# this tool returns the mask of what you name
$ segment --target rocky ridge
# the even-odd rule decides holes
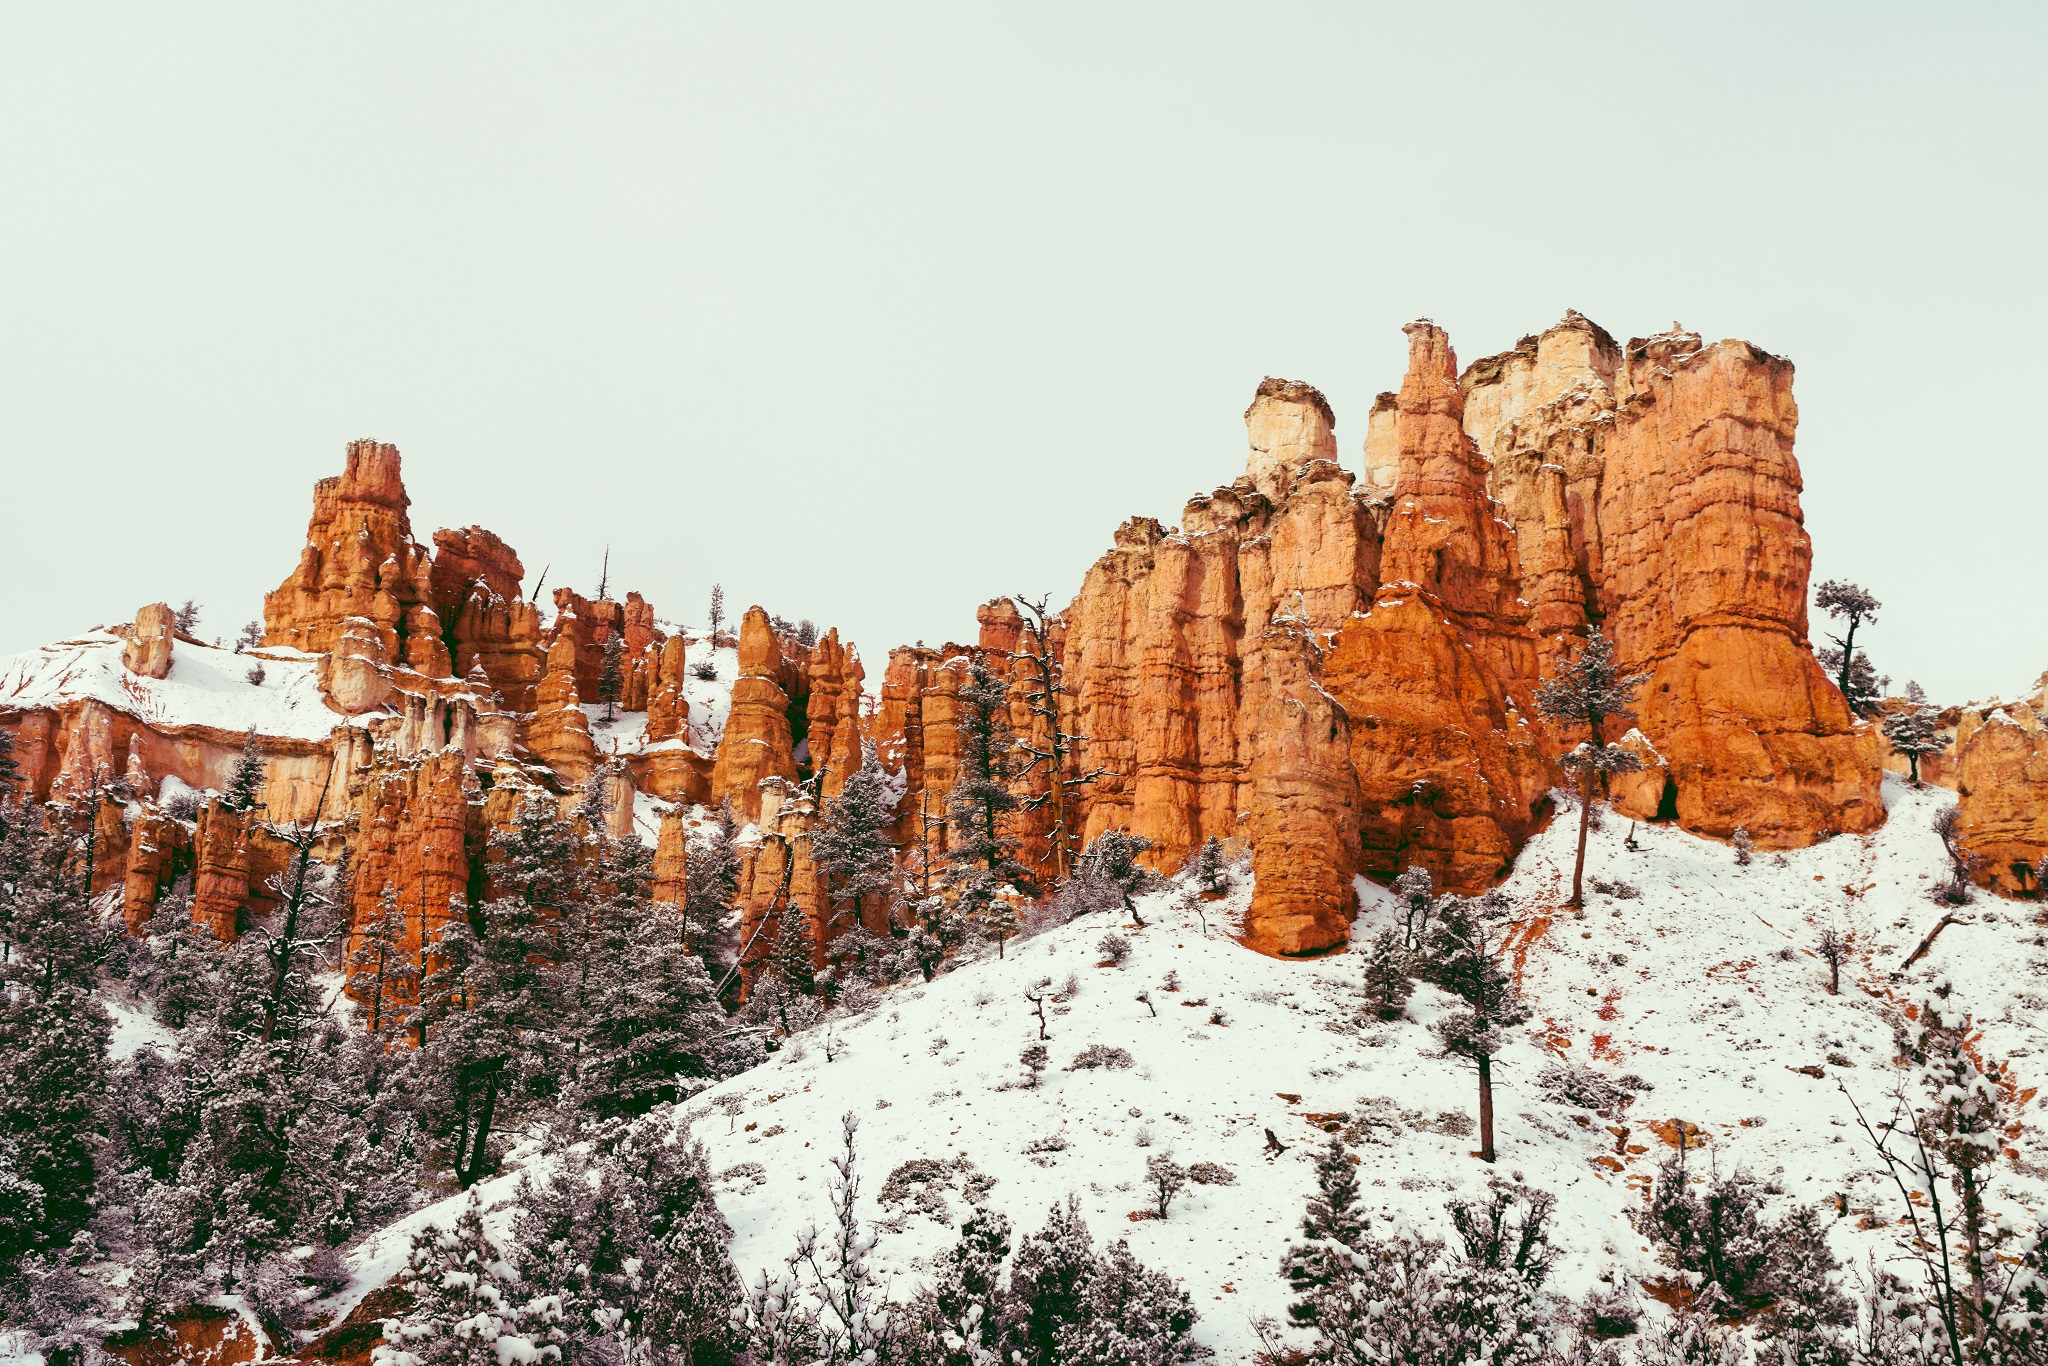
[[[1264,380],[1248,408],[1245,473],[1186,504],[1178,527],[1132,517],[1041,641],[1007,598],[982,608],[975,643],[895,648],[872,696],[858,651],[834,632],[800,640],[755,606],[730,637],[691,636],[662,622],[644,597],[554,591],[551,615],[527,594],[518,553],[477,526],[415,538],[395,446],[350,442],[342,474],[318,482],[300,564],[265,600],[263,643],[236,655],[177,637],[169,608],[11,662],[0,678],[0,722],[16,733],[28,788],[73,803],[121,780],[94,815],[131,925],[178,875],[193,874],[206,922],[228,936],[271,870],[277,829],[299,821],[334,827],[322,854],[349,848],[359,920],[390,885],[415,936],[487,894],[486,835],[535,793],[572,806],[600,779],[609,826],[643,830],[678,890],[692,822],[724,804],[746,830],[740,916],[753,929],[792,906],[812,921],[821,962],[830,914],[804,846],[808,826],[873,746],[900,791],[896,840],[908,850],[928,836],[957,778],[957,693],[976,650],[1010,682],[1012,728],[1042,746],[1047,725],[1028,703],[1034,651],[1058,660],[1069,765],[1080,841],[1120,828],[1151,840],[1150,862],[1171,870],[1212,835],[1248,851],[1258,878],[1242,938],[1269,954],[1319,954],[1345,941],[1361,875],[1382,880],[1415,863],[1464,892],[1493,885],[1549,816],[1560,751],[1579,741],[1537,717],[1532,689],[1595,628],[1611,634],[1625,668],[1646,676],[1637,711],[1605,739],[1637,748],[1646,770],[1613,786],[1618,810],[1725,840],[1741,827],[1760,848],[1791,848],[1878,825],[1884,745],[1835,692],[1806,641],[1810,541],[1801,523],[1791,363],[1742,342],[1707,343],[1681,329],[1625,343],[1578,314],[1460,372],[1448,335],[1427,320],[1410,325],[1407,375],[1367,414],[1360,470],[1343,466],[1330,402],[1300,381]],[[2040,697],[1955,715],[1960,815],[1986,884],[2023,892],[2048,845]],[[266,769],[259,811],[232,820],[212,805],[173,815],[172,796],[221,789],[252,729]],[[1054,862],[1044,808],[1016,821],[1025,862],[1044,875]],[[614,721],[597,706],[615,656]]]

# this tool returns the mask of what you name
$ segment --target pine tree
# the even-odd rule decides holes
[[[1479,1080],[1481,1159],[1489,1163],[1495,1160],[1492,1082],[1492,1059],[1510,1039],[1509,1031],[1526,1020],[1529,1013],[1513,978],[1499,962],[1497,946],[1489,941],[1489,922],[1498,918],[1504,908],[1491,896],[1475,900],[1446,896],[1436,907],[1437,927],[1431,944],[1431,979],[1465,1003],[1466,1010],[1438,1021],[1437,1033],[1449,1052],[1474,1062]]]
[[[110,1020],[85,989],[67,980],[46,995],[0,993],[0,1142],[8,1146],[17,1187],[24,1182],[38,1188],[41,1214],[33,1229],[32,1248],[62,1248],[94,1213],[95,1156],[101,1125],[99,1109],[107,1089]]]
[[[1979,1065],[1967,1048],[1972,1019],[1948,982],[1938,981],[1921,1001],[1909,1054],[1920,1070],[1922,1083],[1932,1103],[1924,1117],[1928,1144],[1949,1166],[1952,1183],[1959,1196],[1970,1314],[1964,1329],[1974,1333],[1980,1351],[1989,1327],[1984,1320],[1988,1223],[1983,1194],[1988,1171],[2000,1155],[2005,1119],[1998,1064]]]
[[[931,1284],[912,1307],[913,1329],[906,1361],[935,1366],[993,1366],[1007,1302],[1001,1271],[1011,1248],[1011,1225],[1000,1212],[977,1207],[962,1224],[958,1241],[941,1256]]]
[[[1853,670],[1860,658],[1854,644],[1856,633],[1860,626],[1874,623],[1882,604],[1864,588],[1846,581],[1828,580],[1819,585],[1815,597],[1816,606],[1833,618],[1847,623],[1843,636],[1829,636],[1837,648],[1833,652],[1838,688],[1855,705],[1861,695],[1867,697],[1869,689],[1855,688],[1852,692]],[[1868,667],[1867,659],[1862,659],[1864,666]]]
[[[1732,1314],[1740,1314],[1769,1298],[1774,1235],[1761,1216],[1762,1190],[1743,1172],[1714,1176],[1694,1189],[1689,1185],[1682,1148],[1663,1164],[1653,1184],[1648,1205],[1633,1216],[1639,1232],[1664,1244],[1681,1269],[1699,1274],[1701,1286],[1718,1286],[1718,1297]]]
[[[714,583],[710,593],[708,613],[710,645],[717,647],[725,626],[725,599],[722,584]]]
[[[252,619],[243,626],[238,634],[234,648],[235,652],[239,653],[261,644],[265,633],[261,620]]]
[[[1097,1263],[1086,1285],[1083,1316],[1058,1336],[1059,1362],[1103,1363],[1107,1366],[1166,1366],[1203,1360],[1214,1354],[1191,1337],[1198,1315],[1187,1292],[1164,1272],[1147,1269],[1132,1254],[1126,1240],[1112,1244]]]
[[[808,995],[815,993],[814,942],[808,917],[800,906],[786,904],[779,917],[776,936],[771,954],[771,970],[789,990]]]
[[[606,706],[605,718],[608,722],[614,718],[615,706],[622,694],[625,677],[625,643],[622,633],[612,629],[601,646],[602,664],[597,686],[597,697]]]
[[[1394,882],[1391,889],[1404,907],[1404,945],[1412,950],[1419,950],[1426,941],[1431,910],[1434,903],[1434,883],[1429,869],[1411,864]]]
[[[265,786],[266,762],[258,745],[256,733],[252,730],[245,735],[243,745],[224,788],[221,803],[226,810],[246,813],[254,809]]]
[[[737,827],[728,801],[714,814],[708,832],[691,844],[686,857],[686,880],[684,912],[686,938],[714,978],[730,969],[735,948],[730,923],[739,885],[741,858],[733,842]]]
[[[1005,1327],[1006,1344],[1019,1360],[1033,1366],[1053,1366],[1060,1362],[1061,1334],[1084,1320],[1087,1284],[1095,1269],[1096,1257],[1092,1238],[1080,1214],[1077,1197],[1070,1196],[1065,1204],[1052,1206],[1044,1228],[1022,1240],[1013,1260],[1009,1284],[1009,1317]]]
[[[1136,906],[1136,897],[1150,891],[1158,878],[1140,859],[1154,847],[1150,839],[1118,828],[1102,832],[1091,842],[1079,860],[1073,877],[1061,896],[1066,908],[1076,914],[1106,911],[1130,914],[1139,925],[1145,924]]]
[[[142,926],[140,949],[130,966],[130,978],[137,994],[153,1000],[156,1019],[174,1029],[184,1029],[189,1022],[208,1013],[216,998],[216,977],[222,954],[218,938],[192,921],[189,883],[182,882],[159,900],[150,919]]]
[[[997,879],[1021,878],[1025,872],[1017,862],[1008,822],[1020,803],[1010,788],[1016,777],[1015,741],[1010,722],[1008,686],[992,669],[985,653],[977,651],[971,658],[957,695],[958,777],[948,797],[947,811],[950,828],[948,858],[956,870],[979,866]]]
[[[663,906],[641,904],[627,917],[610,923],[593,948],[596,966],[588,999],[575,1023],[585,1046],[579,1067],[578,1104],[602,1117],[639,1115],[754,1066],[765,1054],[752,1033],[736,1030],[719,1004],[702,962],[687,948],[678,914]]]
[[[174,613],[174,629],[177,634],[196,639],[196,634],[201,617],[201,606],[188,597]]]
[[[1637,690],[1649,675],[1622,675],[1615,665],[1613,644],[1596,630],[1575,660],[1561,664],[1556,672],[1537,687],[1536,700],[1541,716],[1564,725],[1586,725],[1590,738],[1563,757],[1562,765],[1579,779],[1581,814],[1571,896],[1567,906],[1583,907],[1582,883],[1588,830],[1596,786],[1611,774],[1637,771],[1642,763],[1634,750],[1610,748],[1604,738],[1605,721],[1634,708]]]
[[[1909,762],[1911,780],[1915,787],[1921,786],[1920,764],[1924,756],[1944,752],[1949,746],[1951,738],[1941,733],[1940,711],[1929,703],[1924,692],[1916,682],[1908,682],[1906,695],[1907,707],[1886,714],[1879,728],[1895,751],[1906,756]]]
[[[372,1352],[372,1366],[504,1366],[507,1362],[540,1360],[541,1339],[556,1311],[542,1299],[529,1303],[521,1296],[516,1269],[484,1230],[479,1202],[472,1193],[452,1228],[425,1227],[415,1234],[401,1283],[413,1298],[415,1306],[404,1315],[382,1320],[383,1342]]]
[[[850,902],[855,923],[863,923],[863,898],[885,894],[895,883],[895,846],[888,836],[895,820],[895,794],[870,742],[864,742],[861,766],[849,777],[839,795],[827,801],[807,840],[811,860],[825,878],[827,900],[835,907],[843,901]],[[828,927],[827,939],[836,938],[837,915]]]
[[[1064,1207],[1054,1206],[1044,1229],[1022,1241],[1014,1258],[1004,1305],[1004,1344],[1021,1366],[1055,1366],[1083,1362],[1132,1366],[1192,1362],[1211,1354],[1191,1337],[1198,1317],[1188,1296],[1166,1274],[1142,1267],[1121,1240],[1099,1256],[1072,1196]]]
[[[103,922],[89,900],[92,849],[90,833],[82,849],[72,840],[65,809],[23,804],[0,840],[0,931],[7,938],[4,960],[0,960],[0,979],[17,981],[40,1002],[66,990],[88,995],[94,988],[97,970],[121,935],[120,922]]]
[[[992,899],[979,918],[979,927],[982,934],[996,943],[999,959],[1003,957],[1005,942],[1019,932],[1020,924],[1015,905],[1009,898],[999,896]]]
[[[1187,1185],[1188,1171],[1166,1154],[1154,1154],[1146,1160],[1146,1184],[1151,1190],[1156,1214],[1162,1220],[1167,1219],[1171,1201]]]
[[[1851,939],[1834,925],[1830,924],[1823,927],[1815,945],[1815,951],[1829,967],[1829,993],[1839,995],[1840,968],[1849,955]]]
[[[1045,790],[1024,800],[1023,808],[1050,812],[1048,835],[1054,877],[1063,881],[1070,873],[1079,842],[1076,821],[1077,804],[1074,790],[1091,783],[1106,770],[1068,774],[1069,762],[1083,736],[1067,732],[1061,699],[1073,695],[1064,683],[1063,662],[1052,637],[1056,619],[1045,596],[1032,600],[1017,595],[1012,600],[1026,620],[1019,655],[1027,667],[1021,695],[1034,722],[1033,734],[1019,740],[1018,747],[1028,758],[1015,775],[1021,781],[1043,771]]]
[[[9,818],[4,806],[21,778],[21,769],[16,756],[16,738],[11,730],[0,728],[0,824],[4,824]]]
[[[564,1006],[559,964],[558,924],[582,891],[585,875],[574,830],[547,801],[530,800],[521,807],[512,830],[492,835],[499,886],[512,894],[499,896],[482,908],[482,933],[471,936],[460,914],[452,917],[436,947],[442,963],[430,967],[417,1020],[424,1036],[419,1063],[434,1094],[430,1110],[435,1131],[450,1140],[454,1173],[465,1189],[486,1173],[492,1160],[488,1143],[495,1126],[526,1104],[548,1098],[559,1075]]]
[[[1409,951],[1405,948],[1401,934],[1389,928],[1379,932],[1372,941],[1364,969],[1362,985],[1371,1010],[1380,1020],[1391,1021],[1401,1017],[1406,1003],[1413,991]]]
[[[582,841],[574,825],[563,816],[555,800],[536,792],[521,802],[510,830],[492,831],[489,844],[491,883],[503,895],[515,896],[530,908],[549,910],[563,909],[580,879]]]
[[[1762,1340],[1783,1342],[1787,1357],[1803,1366],[1846,1366],[1847,1353],[1841,1349],[1839,1330],[1855,1325],[1855,1309],[1838,1285],[1839,1265],[1829,1246],[1827,1222],[1818,1207],[1798,1205],[1772,1231],[1773,1250],[1767,1287],[1773,1300],[1757,1336]]]
[[[1497,1366],[1532,1366],[1555,1359],[1546,1330],[1549,1326],[1548,1306],[1540,1293],[1555,1254],[1548,1241],[1548,1222],[1556,1201],[1551,1194],[1496,1180],[1491,1180],[1485,1200],[1452,1202],[1447,1207],[1466,1255],[1446,1277],[1447,1304],[1441,1320],[1449,1331],[1451,1359],[1489,1362]]]
[[[1203,894],[1219,896],[1228,891],[1230,886],[1230,871],[1225,862],[1221,838],[1212,834],[1206,838],[1197,851],[1193,870],[1196,887]]]
[[[406,923],[394,886],[387,882],[380,896],[377,912],[358,929],[346,966],[351,991],[367,1012],[366,1023],[369,1034],[382,1038],[404,1019],[406,1007],[417,996],[418,967],[403,951]]]
[[[1843,653],[1839,648],[1823,647],[1816,651],[1818,661],[1831,676],[1842,678],[1846,689],[1843,694],[1852,712],[1858,715],[1869,715],[1879,710],[1890,682],[1889,676],[1879,676],[1866,651],[1856,651],[1844,671]]]

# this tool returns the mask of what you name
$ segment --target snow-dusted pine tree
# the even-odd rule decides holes
[[[1498,925],[1507,908],[1491,893],[1475,900],[1446,895],[1436,906],[1436,929],[1431,941],[1429,977],[1464,1002],[1467,1009],[1438,1021],[1437,1032],[1448,1051],[1475,1063],[1479,1083],[1481,1159],[1489,1163],[1495,1159],[1492,1060],[1511,1038],[1511,1031],[1530,1015],[1511,973],[1499,961]]]
[[[605,704],[605,720],[614,719],[616,705],[622,695],[625,679],[625,643],[623,635],[618,630],[611,630],[601,646],[601,669],[597,687],[597,698]]]
[[[1879,727],[1893,749],[1909,760],[1911,782],[1917,787],[1921,785],[1920,764],[1925,755],[1942,753],[1949,747],[1950,738],[1942,732],[1940,710],[1929,703],[1919,684],[1909,681],[1906,693],[1907,707],[1886,714]]]
[[[825,877],[826,895],[836,911],[828,932],[828,941],[844,928],[836,913],[837,906],[850,902],[854,922],[872,922],[883,898],[895,883],[895,845],[889,834],[895,822],[895,793],[871,742],[863,742],[862,763],[837,796],[828,800],[808,836],[808,849],[813,863]]]
[[[383,1342],[372,1351],[372,1366],[529,1366],[559,1358],[559,1347],[544,1341],[560,1309],[545,1296],[530,1300],[523,1295],[516,1269],[485,1230],[480,1205],[473,1193],[450,1228],[428,1225],[415,1234],[400,1282],[415,1301],[408,1313],[382,1320]]]
[[[1583,907],[1582,880],[1592,805],[1608,774],[1637,771],[1642,762],[1634,750],[1608,747],[1604,735],[1605,721],[1633,710],[1637,691],[1649,675],[1622,675],[1614,661],[1614,647],[1604,634],[1594,631],[1576,659],[1564,663],[1535,690],[1538,709],[1545,718],[1564,726],[1585,725],[1589,737],[1560,761],[1578,780],[1582,808],[1569,907]]]
[[[405,922],[395,886],[387,882],[380,896],[377,913],[367,918],[354,934],[347,963],[350,990],[362,1006],[368,1031],[381,1039],[403,1021],[407,1009],[416,998],[419,977],[417,961],[404,952]]]
[[[258,745],[256,734],[252,730],[244,736],[244,743],[224,788],[221,800],[222,806],[232,811],[247,812],[255,808],[264,786],[266,777],[266,761]]]
[[[1856,651],[1854,643],[1857,631],[1862,625],[1875,623],[1881,603],[1865,589],[1848,581],[1828,580],[1818,585],[1814,604],[1831,617],[1846,624],[1843,636],[1829,636],[1836,648],[1821,654],[1823,664],[1835,671],[1838,687],[1855,708],[1868,701],[1873,689],[1857,685],[1854,670],[1859,661],[1868,669],[1868,660]]]

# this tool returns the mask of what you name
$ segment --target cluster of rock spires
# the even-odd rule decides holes
[[[681,900],[692,808],[727,803],[744,825],[743,935],[784,904],[827,916],[803,834],[872,746],[899,781],[899,843],[914,847],[956,780],[958,692],[977,649],[1011,680],[1013,726],[1042,743],[1028,657],[1049,647],[1063,674],[1062,730],[1073,736],[1080,838],[1122,828],[1152,841],[1151,861],[1172,868],[1211,835],[1248,849],[1257,881],[1245,942],[1269,954],[1313,954],[1345,940],[1359,874],[1384,880],[1417,863],[1452,890],[1489,887],[1549,813],[1560,753],[1583,739],[1538,717],[1534,687],[1594,629],[1608,633],[1626,670],[1648,676],[1623,742],[1645,761],[1610,792],[1622,815],[1781,849],[1879,825],[1885,747],[1874,726],[1854,716],[1808,646],[1806,608],[1811,546],[1801,522],[1791,363],[1736,340],[1709,345],[1679,329],[1624,345],[1578,314],[1460,372],[1447,335],[1427,320],[1410,325],[1407,375],[1368,415],[1361,475],[1341,464],[1330,404],[1310,385],[1267,379],[1246,412],[1250,452],[1243,476],[1187,503],[1178,528],[1131,518],[1042,640],[1007,598],[982,607],[976,644],[894,649],[870,706],[860,656],[834,632],[802,641],[753,607],[730,639],[738,667],[722,732],[692,730],[684,635],[664,630],[640,594],[594,600],[557,588],[546,624],[513,548],[475,526],[414,539],[395,446],[353,442],[341,476],[320,480],[300,564],[266,600],[259,659],[314,660],[335,728],[325,742],[260,734],[268,777],[259,809],[244,816],[211,801],[192,822],[108,797],[96,813],[102,888],[119,884],[130,925],[139,925],[176,873],[194,874],[196,915],[225,936],[285,857],[276,825],[321,823],[323,857],[348,849],[358,921],[394,888],[412,944],[488,892],[487,836],[535,792],[571,803],[596,774],[615,833],[634,822],[637,795],[658,802],[657,896]],[[197,789],[222,787],[244,737],[205,727],[164,727],[89,700],[1,715],[36,793],[75,799],[112,773],[147,798],[170,775]],[[1930,773],[1956,786],[1980,881],[2019,892],[2048,848],[2048,709],[2041,696],[1955,713],[1956,761]],[[119,631],[128,672],[165,678],[179,641],[170,610],[156,603]],[[617,663],[617,707],[646,717],[631,750],[600,755],[584,705],[596,699],[610,654]],[[1052,857],[1046,810],[1018,816],[1025,861],[1045,868]]]

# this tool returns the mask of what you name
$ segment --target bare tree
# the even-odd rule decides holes
[[[1816,944],[1816,951],[1829,968],[1829,989],[1831,994],[1839,994],[1839,978],[1840,970],[1850,951],[1850,937],[1843,934],[1833,923],[1824,927]]]
[[[1053,995],[1051,977],[1046,977],[1024,993],[1024,998],[1035,1007],[1039,1031],[1039,1039],[1043,1041],[1049,1038],[1045,1015],[1045,1001]]]
[[[1943,1211],[1941,1187],[1946,1184],[1938,1156],[1929,1149],[1921,1118],[1912,1108],[1902,1080],[1895,1094],[1893,1117],[1873,1127],[1845,1086],[1837,1084],[1899,1193],[1906,1218],[1913,1235],[1909,1243],[1910,1255],[1920,1264],[1929,1299],[1941,1333],[1941,1350],[1953,1366],[1965,1366],[1965,1319],[1971,1310],[1958,1286],[1950,1238],[1953,1220]]]

